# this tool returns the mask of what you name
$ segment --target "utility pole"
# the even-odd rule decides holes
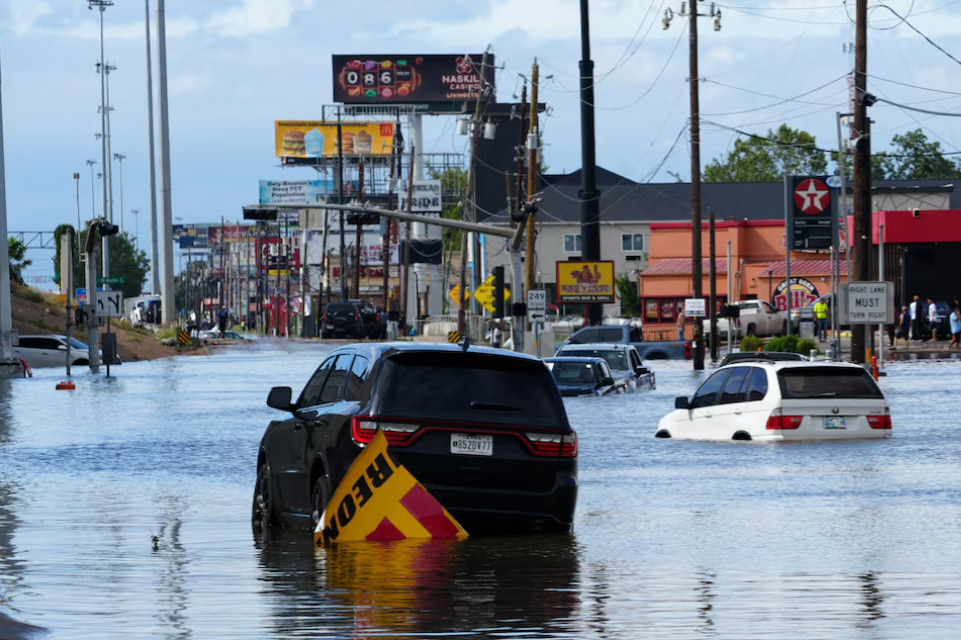
[[[692,236],[692,298],[699,299],[703,298],[702,277],[702,231],[700,165],[699,102],[698,42],[697,18],[703,16],[714,17],[714,31],[720,30],[720,11],[712,5],[710,14],[699,14],[697,10],[697,0],[691,0],[690,11],[685,13],[685,4],[682,3],[680,15],[689,17],[689,68],[691,159],[691,214]],[[694,321],[694,342],[693,365],[695,370],[704,370],[704,352],[703,323]],[[670,9],[666,9],[662,25],[664,29],[668,28],[673,15]]]
[[[527,141],[528,155],[527,202],[531,203],[537,186],[538,150],[539,143],[538,136],[538,102],[539,68],[535,59],[532,69],[531,84],[531,99],[530,128]],[[526,256],[525,293],[533,288],[535,283],[536,269],[535,240],[535,211],[533,206],[530,206],[526,221]],[[527,299],[521,297],[522,292],[515,292],[515,301],[521,301]]]
[[[172,192],[170,166],[169,126],[165,24],[165,0],[157,0],[157,25],[159,84],[159,119],[160,141],[159,155],[161,172],[160,207],[162,214],[160,229],[154,228],[153,232],[159,236],[162,253],[161,303],[162,324],[166,326],[172,325],[176,318],[173,275],[172,226]]]
[[[869,232],[872,212],[870,197],[870,123],[866,109],[877,100],[866,89],[867,65],[867,0],[856,0],[856,15],[854,125],[857,135],[853,158],[853,185],[854,205],[853,209],[854,227],[848,243],[852,250],[852,265],[853,273],[849,273],[848,281],[868,281],[868,259],[870,248]],[[866,325],[857,324],[851,326],[851,360],[857,363],[866,363]]]
[[[589,0],[580,0],[580,17],[582,56],[579,64],[581,113],[582,182],[579,194],[582,249],[581,260],[586,261],[596,261],[600,259],[599,204],[600,193],[596,188],[596,174],[593,73],[594,64],[590,57]],[[598,303],[587,303],[589,325],[600,325],[602,318],[602,305]],[[531,116],[533,121],[537,109],[536,100],[532,97],[532,105]],[[529,183],[528,190],[533,187]]]
[[[160,263],[158,255],[158,226],[156,192],[155,146],[154,135],[153,96],[150,33],[150,0],[145,0],[146,77],[147,81],[147,101],[149,172],[150,225],[151,251],[151,285],[150,292],[154,294],[160,294]]]

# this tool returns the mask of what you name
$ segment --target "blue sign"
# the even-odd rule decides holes
[[[76,299],[79,306],[83,306],[87,301],[86,290],[85,288],[79,288],[75,289]]]
[[[825,181],[827,185],[832,188],[840,188],[843,182],[841,176],[833,175],[828,177]]]

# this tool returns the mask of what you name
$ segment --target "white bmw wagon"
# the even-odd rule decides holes
[[[751,440],[766,441],[889,438],[892,427],[889,405],[877,383],[863,367],[855,364],[829,362],[773,361],[759,359],[755,361],[741,361],[718,368],[698,387],[693,396],[676,398],[674,410],[659,421],[655,437],[709,440]]]

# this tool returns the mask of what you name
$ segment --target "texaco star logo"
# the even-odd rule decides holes
[[[794,199],[796,205],[800,211],[806,214],[820,214],[826,209],[830,202],[830,190],[822,180],[810,178],[804,180],[799,184],[794,193]]]

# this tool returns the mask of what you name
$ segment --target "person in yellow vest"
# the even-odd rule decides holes
[[[822,341],[827,339],[827,332],[828,306],[822,297],[815,304],[813,310],[817,324],[818,340]]]

